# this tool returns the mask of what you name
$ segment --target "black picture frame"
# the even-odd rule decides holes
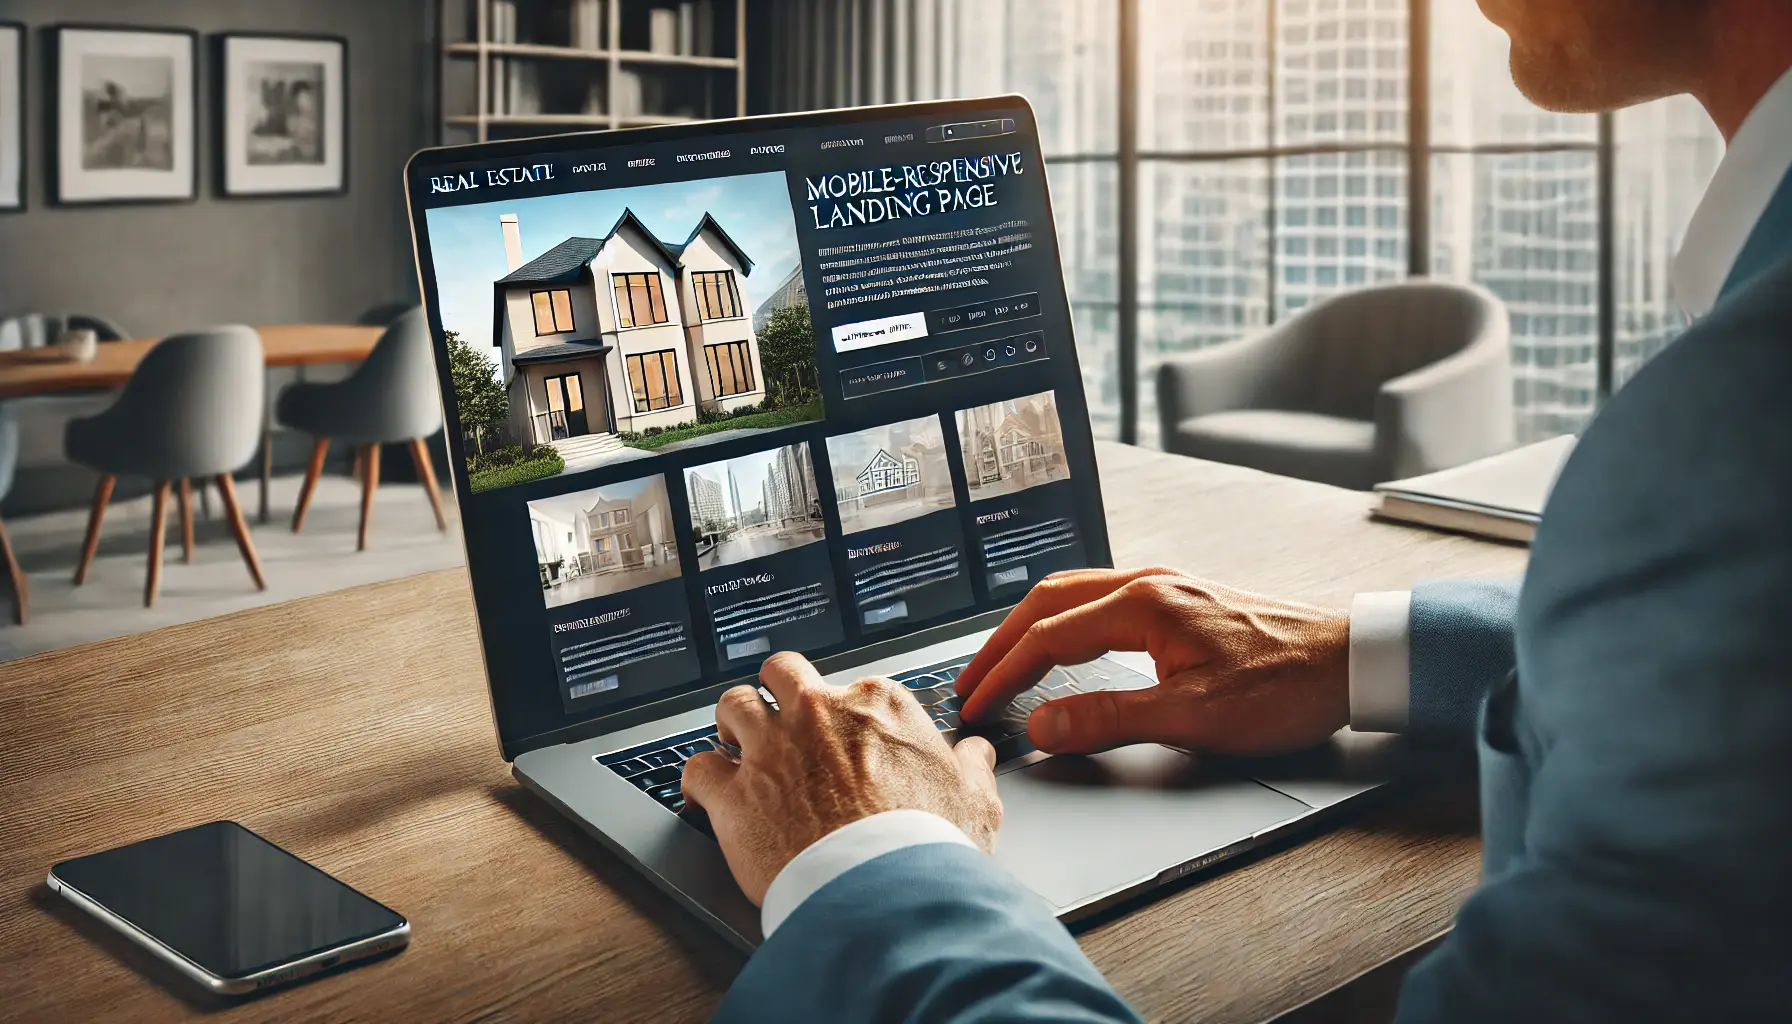
[[[199,32],[188,28],[110,23],[58,23],[44,27],[45,79],[47,85],[45,101],[47,172],[45,187],[49,205],[61,207],[92,207],[195,203],[199,193],[201,135]],[[65,192],[60,156],[64,117],[61,108],[60,74],[64,59],[63,33],[72,31],[174,36],[185,37],[189,71],[191,132],[188,181],[185,194],[151,195],[125,195],[97,198],[71,198]],[[173,140],[176,150],[189,148],[178,146],[178,140]]]
[[[211,67],[209,78],[214,97],[211,125],[215,142],[212,163],[215,196],[228,199],[301,198],[340,196],[347,194],[351,153],[350,55],[348,38],[335,34],[246,31],[213,33],[210,37]],[[334,183],[325,187],[232,189],[230,179],[230,121],[233,116],[229,48],[233,41],[293,42],[333,45],[339,50],[339,74],[333,94],[340,97],[337,116],[340,129],[338,148],[341,156]]]
[[[24,23],[8,20],[0,20],[0,31],[10,31],[17,41],[15,94],[17,99],[17,116],[16,137],[8,140],[17,150],[17,203],[7,205],[0,196],[0,214],[21,213],[29,207],[29,163],[30,159],[28,122],[29,118],[29,98],[27,94],[29,49],[29,30]]]

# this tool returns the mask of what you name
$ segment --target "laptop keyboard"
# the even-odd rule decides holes
[[[1080,691],[1067,674],[1054,669],[1041,684],[1015,698],[997,722],[964,724],[959,715],[961,700],[952,688],[958,675],[969,662],[969,658],[892,676],[914,694],[949,744],[967,735],[982,735],[994,745],[999,765],[1034,752],[1026,734],[1027,720],[1033,710],[1047,701]],[[713,835],[705,814],[696,806],[687,806],[680,788],[684,763],[688,758],[708,749],[729,752],[713,725],[597,757],[597,761],[628,781],[706,835]]]

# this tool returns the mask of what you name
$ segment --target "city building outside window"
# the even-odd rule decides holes
[[[1724,150],[1720,134],[1694,102],[1682,96],[1603,117],[1552,114],[1529,104],[1511,82],[1505,36],[1482,16],[1475,0],[913,0],[901,5],[841,5],[829,0],[774,0],[773,22],[797,50],[773,85],[779,110],[1019,92],[1029,97],[1038,119],[1091,417],[1097,436],[1156,444],[1155,373],[1163,358],[1256,333],[1342,291],[1423,274],[1484,285],[1511,308],[1514,395],[1521,440],[1582,429],[1600,403],[1684,328],[1667,285],[1672,256]],[[887,38],[890,50],[841,57],[835,40]],[[1122,233],[1122,180],[1130,180],[1133,223]],[[1122,152],[1122,124],[1131,125],[1132,146]]]

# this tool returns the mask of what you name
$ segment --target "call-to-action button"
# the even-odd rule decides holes
[[[840,371],[842,396],[848,400],[882,392],[921,385],[926,382],[924,357],[915,356],[871,364]]]
[[[837,326],[832,329],[833,344],[837,352],[843,353],[891,344],[927,336],[929,332],[926,314],[918,312]]]

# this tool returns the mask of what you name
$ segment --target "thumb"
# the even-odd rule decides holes
[[[1171,737],[1176,721],[1157,687],[1138,690],[1101,691],[1071,695],[1051,701],[1034,710],[1028,722],[1028,737],[1038,749],[1051,753],[1092,753],[1140,742],[1162,742]]]
[[[995,786],[994,768],[997,760],[996,753],[991,743],[981,736],[967,736],[956,743],[952,750],[954,756],[972,782],[980,788],[993,791]]]

